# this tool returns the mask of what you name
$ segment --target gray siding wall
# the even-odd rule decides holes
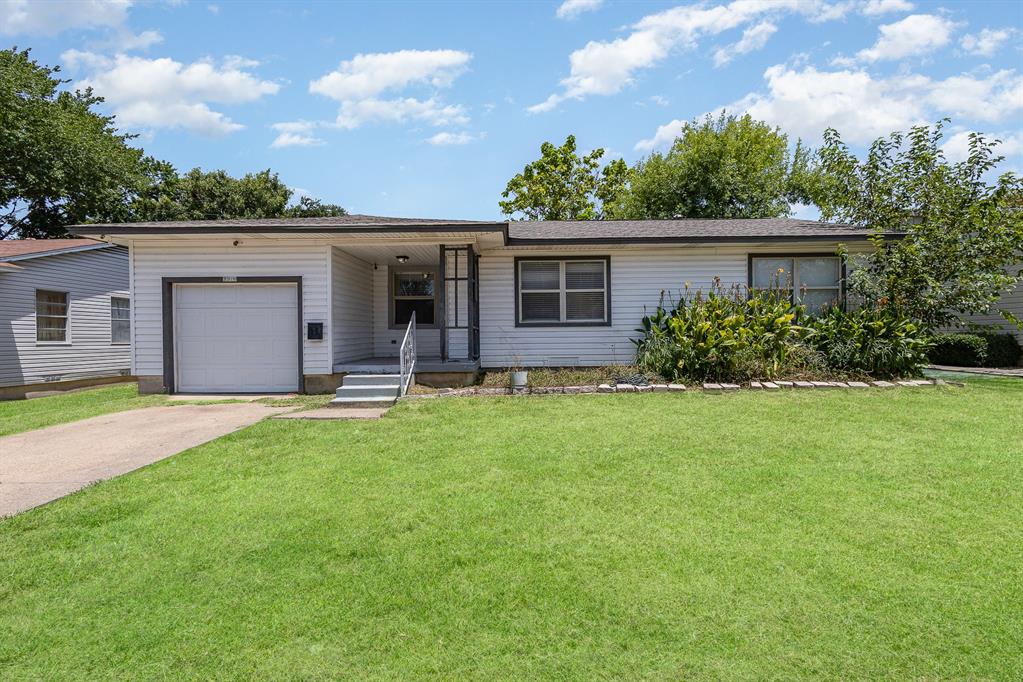
[[[379,267],[373,274],[373,306],[374,356],[379,357],[398,357],[400,346],[405,334],[405,329],[389,329],[390,307],[388,296],[388,281],[389,271],[387,267]],[[439,330],[419,327],[417,331],[417,353],[419,357],[440,357]]]
[[[613,363],[631,363],[634,359],[634,338],[643,316],[656,309],[662,291],[676,300],[686,281],[692,289],[708,289],[717,276],[725,287],[735,284],[747,285],[748,254],[787,253],[833,253],[838,245],[819,243],[708,247],[653,247],[633,248],[617,246],[551,250],[502,249],[483,252],[480,261],[481,366],[486,367],[599,365]],[[587,327],[515,327],[514,257],[579,256],[610,256],[611,325]],[[862,251],[866,246],[851,245],[852,251]]]
[[[319,321],[325,322],[324,341],[304,339],[303,344],[304,374],[327,374],[332,372],[330,345],[332,337],[330,295],[330,245],[305,245],[299,240],[241,240],[239,246],[234,246],[231,240],[216,238],[157,241],[136,240],[132,246],[131,259],[133,294],[133,329],[135,374],[139,376],[163,376],[163,338],[162,277],[219,277],[302,276],[303,334],[306,322]]]
[[[990,313],[992,314],[965,316],[964,321],[976,324],[993,326],[1014,334],[1019,342],[1023,345],[1023,332],[1007,321],[997,312]],[[1018,318],[1023,319],[1023,284],[1018,284],[1015,288],[1002,296],[996,306],[999,310],[1006,309]],[[1009,269],[1013,273],[1020,273],[1021,265]]]
[[[17,261],[20,269],[0,273],[0,387],[123,375],[130,374],[131,348],[128,344],[113,345],[111,341],[110,297],[129,297],[128,250],[122,246]],[[69,344],[36,344],[35,292],[38,288],[69,292]]]
[[[332,247],[331,280],[333,343],[334,363],[344,363],[374,357],[373,331],[373,301],[374,273],[372,265],[336,247]]]

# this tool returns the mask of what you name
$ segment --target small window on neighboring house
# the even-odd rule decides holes
[[[36,318],[37,342],[47,342],[66,343],[68,339],[68,311],[69,301],[67,292],[36,290]]]
[[[111,297],[110,301],[111,305],[111,344],[126,344],[130,343],[130,299],[122,297]]]
[[[809,313],[819,313],[826,307],[842,304],[842,270],[840,257],[834,256],[773,256],[754,256],[751,260],[751,287],[755,289],[776,290],[783,292],[790,298],[805,305]]]
[[[392,273],[392,327],[403,328],[407,326],[414,310],[417,326],[433,326],[435,322],[436,292],[436,274],[431,271],[401,271]]]
[[[609,323],[608,298],[608,258],[595,258],[591,259],[524,259],[518,261],[518,324],[531,325],[603,325]]]

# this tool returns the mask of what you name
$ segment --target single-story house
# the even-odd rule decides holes
[[[416,380],[433,384],[464,382],[482,368],[599,365],[632,361],[637,326],[664,293],[677,296],[684,283],[706,290],[718,277],[723,285],[765,285],[781,267],[794,276],[805,302],[813,307],[843,298],[843,270],[835,249],[842,243],[853,251],[870,249],[865,228],[795,219],[489,222],[348,215],[330,218],[187,221],[75,226],[74,233],[127,247],[131,296],[132,372],[144,392],[321,392],[334,390],[346,374],[396,372],[415,317]]]
[[[127,247],[90,239],[25,239],[0,241],[0,398],[22,398],[29,392],[65,389],[129,379],[131,363],[129,260]]]

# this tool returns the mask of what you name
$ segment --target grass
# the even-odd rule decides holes
[[[970,380],[967,387],[726,395],[664,394],[410,400],[376,422],[300,422],[273,419],[0,523],[0,679],[228,678],[663,679],[1020,679],[1023,665],[1023,380]]]
[[[648,374],[648,378],[652,381],[668,382],[633,365],[608,365],[596,367],[536,368],[528,368],[528,385],[532,387],[546,387],[596,385],[613,381],[616,377],[625,377],[640,373]],[[491,388],[506,388],[510,386],[510,371],[487,371],[480,382],[481,386]]]
[[[167,403],[165,395],[138,395],[137,384],[127,383],[28,400],[0,401],[0,436],[21,432],[120,411],[163,404]]]

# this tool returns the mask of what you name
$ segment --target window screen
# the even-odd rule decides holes
[[[427,271],[393,272],[392,291],[392,326],[401,327],[407,326],[414,311],[416,317],[417,325],[430,326],[435,325],[436,278],[435,273]]]
[[[111,297],[111,344],[126,344],[130,342],[130,300],[122,297]]]
[[[600,324],[607,322],[607,260],[545,260],[519,260],[519,322],[526,324]]]
[[[36,318],[37,342],[67,342],[68,306],[68,293],[63,292],[36,290]]]
[[[752,258],[752,288],[764,290],[779,290],[786,293],[791,299],[806,305],[809,313],[818,313],[827,307],[841,304],[841,259],[834,256],[807,256],[803,257],[775,256],[758,256]]]

